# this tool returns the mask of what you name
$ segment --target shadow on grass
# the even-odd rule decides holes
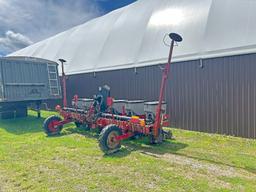
[[[188,158],[194,159],[199,161],[203,161],[214,164],[219,165],[226,166],[231,168],[242,169],[249,172],[253,174],[256,174],[256,169],[255,167],[245,166],[241,166],[230,163],[231,164],[223,162],[214,160],[209,158],[205,158],[197,156],[183,154],[177,153],[177,155],[182,156]]]
[[[159,145],[149,145],[149,141],[147,137],[142,137],[142,138],[131,140],[126,140],[122,142],[123,146],[119,152],[111,155],[113,157],[123,157],[129,155],[133,151],[138,150],[144,152],[148,152],[158,154],[171,153],[175,153],[179,150],[184,148],[188,146],[187,144],[181,143],[174,140],[166,140],[163,144]],[[20,118],[0,121],[0,128],[5,129],[7,132],[18,135],[29,133],[44,132],[42,127],[44,118],[38,118],[34,115],[30,115],[25,118]],[[100,131],[101,130],[95,129],[88,131],[85,130],[81,127],[76,129],[75,124],[71,123],[66,125],[65,126],[60,135],[54,136],[55,137],[59,137],[72,134],[78,134],[83,135],[90,138],[98,139]]]
[[[187,147],[189,145],[182,143],[178,142],[174,140],[166,140],[161,144],[157,144],[153,145],[149,144],[149,141],[146,136],[135,140],[133,139],[129,139],[122,142],[123,147],[117,152],[113,154],[109,155],[104,155],[104,157],[109,158],[120,158],[124,157],[128,155],[132,152],[134,151],[138,151],[144,154],[149,155],[155,157],[157,157],[157,155],[160,155],[168,153],[170,154],[174,154],[178,151],[182,149]]]
[[[166,140],[162,143],[160,144],[150,145],[149,138],[147,137],[143,137],[137,140],[133,140],[125,141],[124,144],[129,150],[140,150],[138,151],[144,152],[161,155],[164,154],[168,153],[172,153],[172,154],[176,153],[180,150],[185,148],[189,146],[187,145],[189,144],[181,143],[173,139],[171,140]]]
[[[254,174],[256,174],[256,168],[254,167],[245,166],[245,168],[244,169],[248,171],[249,172],[250,172]]]
[[[128,156],[131,152],[136,151],[138,151],[146,155],[152,156],[158,158],[157,156],[159,155],[168,154],[174,154],[179,156],[183,156],[185,158],[189,158],[194,159],[200,161],[204,161],[215,164],[220,165],[222,165],[234,168],[243,169],[254,174],[256,174],[256,168],[252,167],[245,166],[245,167],[232,164],[214,160],[210,158],[207,158],[199,156],[186,154],[179,152],[181,150],[187,147],[189,147],[189,145],[184,143],[179,142],[176,140],[167,140],[165,141],[161,144],[154,145],[150,145],[148,137],[142,137],[138,139],[130,139],[122,141],[122,145],[123,147],[117,152],[113,154],[109,155],[104,155],[104,158],[122,158]],[[98,139],[99,134],[99,130],[95,130],[87,131],[83,130],[83,128],[76,128],[72,126],[72,127],[65,128],[61,135],[78,134],[84,135],[86,137],[91,138]]]
[[[75,127],[75,125],[71,123],[69,124],[73,126],[64,127],[66,128],[61,132],[60,136],[63,136],[73,134],[79,134],[85,136],[89,138],[92,138],[97,139],[99,135],[100,131],[101,130],[96,129],[86,130],[84,128],[80,127]]]
[[[147,137],[143,137],[135,140],[129,139],[131,140],[126,140],[122,142],[123,147],[118,152],[111,155],[107,155],[103,157],[110,158],[120,158],[124,157],[128,155],[134,151],[139,151],[144,154],[149,155],[159,155],[168,153],[170,154],[174,154],[188,158],[195,159],[200,161],[204,161],[215,164],[222,165],[234,168],[243,169],[256,175],[256,168],[251,166],[239,166],[232,163],[233,162],[227,163],[218,161],[198,155],[193,155],[185,154],[179,151],[189,146],[187,145],[189,144],[181,143],[175,140],[167,140],[159,145],[150,145]],[[6,120],[0,120],[0,129],[3,129],[12,134],[19,135],[30,133],[34,133],[43,132],[42,124],[43,125],[44,118],[39,119],[33,115],[29,115],[29,116],[25,118],[21,118]],[[74,124],[72,122],[66,126],[58,137],[73,134],[80,134],[86,137],[91,138],[98,139],[99,134],[99,130],[86,131],[82,128],[76,128]]]
[[[189,145],[182,143],[178,142],[175,140],[167,140],[162,143],[163,144],[150,145],[149,142],[150,144],[148,137],[142,137],[138,139],[130,139],[122,141],[122,143],[123,147],[116,153],[110,155],[106,155],[106,157],[116,157],[118,158],[123,157],[128,155],[133,151],[139,151],[147,153],[158,154],[158,155],[168,153],[175,153],[180,150],[187,147]],[[80,134],[85,136],[86,137],[91,138],[98,139],[100,131],[101,130],[95,129],[89,131],[85,131],[83,128],[79,128],[70,127],[66,128],[65,128],[61,134],[61,136],[72,134]]]
[[[5,130],[10,133],[17,135],[20,135],[28,133],[33,133],[42,132],[43,130],[42,126],[43,124],[44,118],[38,118],[34,116],[30,115],[26,116],[28,117],[20,118],[18,118],[5,120],[1,120],[0,123],[0,128]]]

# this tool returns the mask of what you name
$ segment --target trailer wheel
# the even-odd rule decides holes
[[[56,116],[51,116],[46,119],[45,120],[43,124],[43,127],[45,132],[48,136],[52,136],[60,134],[61,131],[63,127],[62,125],[60,126],[53,126],[57,123],[63,120],[60,117]]]
[[[102,130],[99,136],[99,145],[102,151],[106,154],[110,154],[114,153],[120,149],[121,148],[121,144],[120,141],[115,139],[115,137],[121,135],[122,133],[120,128],[119,128],[115,125],[108,125]]]
[[[86,131],[90,130],[90,128],[87,124],[83,124],[79,122],[74,122],[77,128],[81,128]]]

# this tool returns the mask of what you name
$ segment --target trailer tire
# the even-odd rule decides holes
[[[43,124],[43,126],[45,133],[49,136],[59,135],[63,127],[62,125],[60,126],[54,127],[53,123],[54,125],[54,123],[62,121],[62,119],[58,116],[52,115],[54,116],[51,116],[46,119],[45,120]]]
[[[99,136],[99,146],[102,151],[106,154],[108,155],[116,152],[121,148],[121,144],[120,141],[117,141],[113,138],[120,135],[122,134],[122,133],[121,129],[115,125],[109,125],[105,127],[104,127],[101,132]]]

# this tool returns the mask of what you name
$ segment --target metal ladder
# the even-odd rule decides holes
[[[47,64],[48,74],[49,86],[50,90],[50,94],[55,96],[60,95],[60,88],[58,79],[58,75],[57,72],[56,67],[55,65]],[[52,78],[53,75],[56,78]],[[52,76],[50,75],[53,74]]]

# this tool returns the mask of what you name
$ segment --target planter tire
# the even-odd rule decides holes
[[[46,119],[45,120],[43,124],[43,127],[45,132],[48,136],[52,136],[59,135],[63,127],[62,125],[58,126],[54,126],[54,124],[59,122],[63,120],[58,116],[54,116],[56,115],[52,116],[51,116]]]
[[[149,136],[150,142],[150,144],[159,144],[163,143],[164,137],[164,132],[161,128],[158,136],[156,139],[153,135],[151,135]]]
[[[115,139],[116,136],[120,136],[122,133],[120,128],[119,128],[115,125],[109,125],[105,127],[104,127],[99,136],[99,144],[100,148],[104,153],[108,155],[117,152],[121,147],[121,142]]]

